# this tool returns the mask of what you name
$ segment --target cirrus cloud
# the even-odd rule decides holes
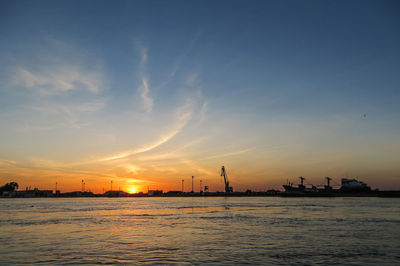
[[[33,89],[43,95],[51,95],[74,90],[86,90],[94,94],[99,93],[102,89],[102,84],[100,76],[98,72],[84,71],[78,66],[68,65],[63,66],[53,67],[47,69],[45,68],[38,71],[33,71],[22,67],[16,69],[13,79],[13,85]]]

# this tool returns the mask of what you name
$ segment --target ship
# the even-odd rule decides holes
[[[300,182],[301,183],[296,186],[292,183],[288,181],[283,187],[285,190],[284,195],[300,196],[305,195],[313,196],[313,195],[317,196],[321,195],[330,196],[359,193],[364,193],[371,192],[371,188],[365,183],[354,178],[351,179],[347,178],[341,178],[341,184],[340,188],[333,189],[330,183],[332,179],[330,177],[326,177],[327,183],[326,185],[316,186],[309,184],[309,187],[306,187],[305,182],[306,178],[299,176]]]
[[[285,192],[308,192],[317,191],[317,187],[312,185],[311,188],[307,188],[304,184],[304,181],[307,179],[301,176],[298,178],[300,179],[300,183],[297,187],[292,183],[288,181],[286,185],[283,185]]]

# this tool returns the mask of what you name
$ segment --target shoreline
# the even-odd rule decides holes
[[[192,193],[188,192],[184,193],[181,192],[177,193],[163,193],[156,195],[150,195],[143,193],[131,194],[121,191],[112,191],[102,194],[95,194],[91,192],[70,192],[53,194],[55,193],[39,194],[35,195],[33,194],[17,193],[20,191],[15,191],[15,194],[11,193],[8,195],[2,195],[0,198],[85,198],[89,197],[100,198],[132,197],[135,198],[151,198],[156,197],[160,198],[167,197],[293,197],[313,197],[322,198],[330,197],[334,198],[341,197],[370,197],[393,198],[400,198],[400,191],[375,191],[359,193],[355,192],[351,193],[345,192],[335,192],[331,193],[323,192],[284,192],[280,191],[268,192],[234,192],[230,193],[218,192]]]

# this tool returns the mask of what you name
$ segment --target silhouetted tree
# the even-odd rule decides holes
[[[19,187],[18,184],[19,183],[13,182],[9,182],[11,183],[6,183],[4,186],[0,187],[0,192],[7,191],[14,191]]]

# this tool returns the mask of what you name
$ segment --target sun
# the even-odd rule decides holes
[[[138,193],[139,189],[137,186],[132,186],[128,187],[128,192],[132,194],[137,193]]]

